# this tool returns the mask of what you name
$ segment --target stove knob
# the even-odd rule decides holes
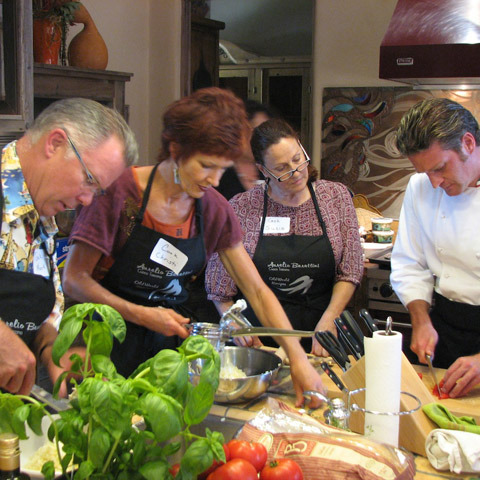
[[[394,292],[393,293],[393,289],[390,283],[383,283],[380,287],[380,293],[382,297],[387,298],[392,296]]]

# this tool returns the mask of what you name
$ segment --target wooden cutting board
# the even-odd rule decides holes
[[[478,425],[480,425],[480,385],[476,387],[464,397],[453,399],[447,399],[439,400],[436,396],[434,400],[444,405],[454,416],[466,416],[473,417]],[[434,381],[430,374],[428,367],[421,365],[415,365],[414,367],[416,371],[422,373],[423,382],[431,392],[433,389]],[[446,370],[435,368],[438,382],[444,377]]]

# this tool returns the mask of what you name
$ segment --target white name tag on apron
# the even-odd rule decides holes
[[[50,271],[49,267],[50,263],[46,253],[43,248],[38,248],[34,251],[33,268],[33,273],[48,278],[50,277]]]
[[[164,239],[160,239],[157,243],[152,252],[150,256],[151,260],[172,270],[178,275],[186,264],[188,260],[188,257],[174,246]]]
[[[277,233],[290,233],[290,217],[266,217],[264,228],[264,233],[272,234]]]

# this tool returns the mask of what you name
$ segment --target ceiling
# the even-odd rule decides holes
[[[264,56],[307,56],[312,54],[313,20],[313,0],[210,0],[210,19],[226,22],[225,30],[220,31],[220,38],[233,42],[243,49]]]

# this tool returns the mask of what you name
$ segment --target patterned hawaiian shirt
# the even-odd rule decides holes
[[[38,255],[35,266],[37,271],[33,272],[35,252],[44,242],[48,252],[55,251],[55,236],[58,231],[55,221],[53,217],[40,217],[34,206],[33,201],[27,187],[16,151],[16,140],[3,148],[1,160],[1,176],[3,199],[4,200],[0,239],[0,267],[13,270],[34,273],[43,270],[47,276],[50,269],[48,257],[44,255],[45,268],[38,264]],[[59,272],[56,263],[56,254],[54,253],[54,267],[53,278],[56,294],[56,300],[53,310],[46,320],[58,329],[63,311],[64,301]],[[37,228],[40,219],[44,228]]]

